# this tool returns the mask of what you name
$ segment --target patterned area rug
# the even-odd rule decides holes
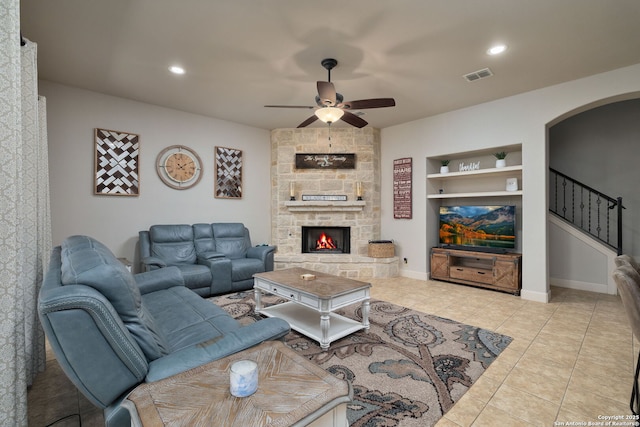
[[[318,343],[294,331],[286,336],[285,341],[288,346],[337,376],[351,382],[354,390],[354,399],[347,409],[350,427],[394,427],[432,426],[454,405],[513,339],[493,332],[413,310],[383,301],[371,299],[370,331],[360,331],[332,343],[327,351],[322,351]],[[258,320],[262,317],[254,312],[253,292],[242,292],[210,299],[244,324]],[[336,313],[361,321],[360,304],[339,309]],[[268,295],[262,298],[265,306],[285,301],[277,297]]]

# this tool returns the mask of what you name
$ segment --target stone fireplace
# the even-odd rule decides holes
[[[399,274],[398,258],[368,258],[368,241],[380,239],[380,130],[372,128],[335,127],[331,129],[331,139],[329,140],[328,127],[313,128],[273,130],[271,134],[272,164],[271,168],[272,192],[272,244],[279,246],[275,256],[275,268],[300,267],[351,278],[391,277]],[[303,227],[326,227],[349,228],[348,251],[303,251]],[[298,153],[355,154],[355,169],[296,169],[294,156]],[[319,196],[341,196],[342,200],[321,200],[303,201],[302,195]],[[362,200],[358,200],[356,187],[361,187]],[[291,191],[296,200],[291,200]],[[337,238],[344,242],[344,237]]]

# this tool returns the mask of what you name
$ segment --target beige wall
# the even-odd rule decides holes
[[[242,222],[250,229],[253,244],[271,243],[270,226],[270,184],[268,179],[270,163],[270,135],[269,131],[100,94],[48,82],[40,82],[40,93],[48,99],[48,125],[53,241],[57,245],[69,235],[78,234],[91,235],[106,244],[118,256],[135,260],[138,231],[157,223]],[[93,132],[96,127],[140,134],[140,193],[139,197],[103,196],[93,195],[93,181],[94,155]],[[161,183],[155,169],[155,158],[162,149],[173,144],[186,145],[195,150],[203,160],[203,177],[195,187],[185,190],[174,190]],[[214,199],[214,146],[232,147],[243,151],[243,199]]]
[[[426,278],[429,270],[427,257],[429,248],[424,239],[413,236],[427,236],[426,242],[437,229],[436,219],[427,211],[426,194],[426,158],[434,156],[518,143],[522,143],[523,169],[523,223],[522,240],[523,262],[523,298],[546,302],[549,298],[546,177],[547,173],[547,124],[570,111],[604,98],[640,91],[640,64],[617,70],[432,117],[388,128],[382,129],[382,233],[398,241],[397,249],[400,258],[407,257],[409,262],[402,266],[401,274],[412,277]],[[414,211],[412,220],[394,220],[392,210],[391,166],[394,158],[411,156],[414,160]]]

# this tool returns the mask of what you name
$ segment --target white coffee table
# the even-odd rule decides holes
[[[323,350],[328,349],[331,342],[362,329],[369,330],[369,304],[371,284],[355,280],[300,268],[292,268],[281,270],[254,274],[254,288],[257,312],[269,317],[277,317],[287,321],[294,330],[318,342]],[[332,311],[358,302],[362,302],[362,323],[337,314]],[[263,308],[261,298],[264,293],[274,294],[288,300],[287,302]],[[303,275],[314,275],[316,279],[308,280],[303,279]]]

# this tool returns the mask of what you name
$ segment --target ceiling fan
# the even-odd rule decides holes
[[[395,106],[395,100],[392,98],[379,98],[350,101],[344,101],[343,95],[336,92],[335,88],[331,80],[331,70],[338,64],[337,60],[330,58],[321,60],[322,65],[328,72],[328,81],[317,81],[317,90],[318,94],[315,98],[316,106],[311,106],[265,105],[265,107],[274,108],[293,108],[316,109],[314,115],[310,117],[297,126],[299,128],[306,127],[319,119],[329,125],[341,119],[345,122],[358,128],[362,128],[369,123],[357,115],[350,112],[349,110],[356,110],[376,108],[391,107]]]

